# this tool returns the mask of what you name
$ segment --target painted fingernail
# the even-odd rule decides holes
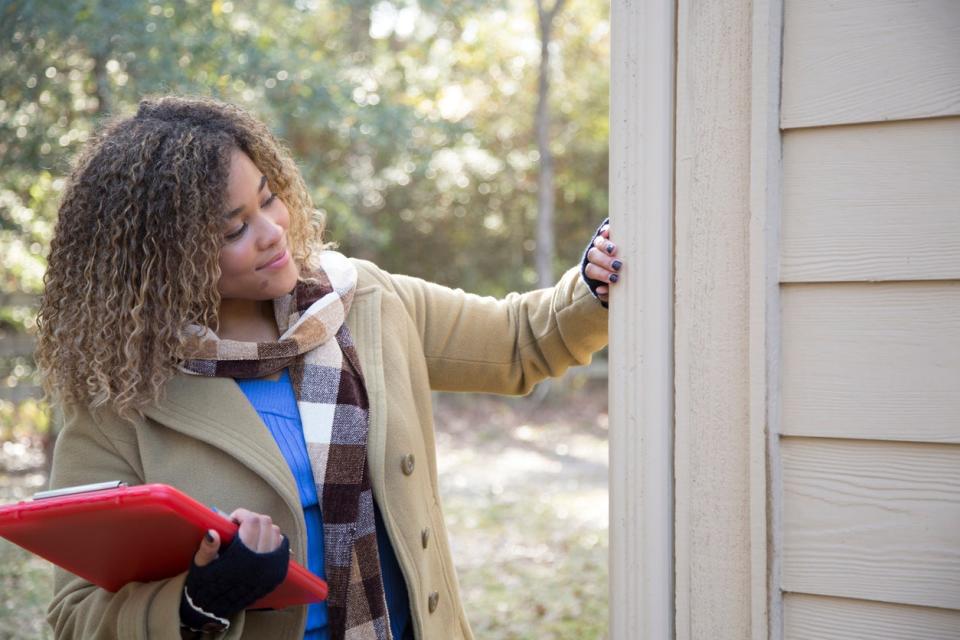
[[[205,535],[205,538],[208,543],[212,543],[214,542],[214,538],[211,532],[211,531],[208,530]]]
[[[612,283],[616,283],[620,277],[616,274],[611,274],[609,277],[609,281]]]
[[[608,243],[605,248],[605,249],[608,254],[612,254],[614,250],[614,246],[612,243]]]
[[[619,260],[614,260],[612,263],[612,268],[617,271],[619,271],[620,270],[622,266],[622,262]]]

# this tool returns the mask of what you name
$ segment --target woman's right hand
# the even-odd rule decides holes
[[[246,509],[240,508],[233,511],[227,518],[239,525],[238,535],[248,549],[256,553],[268,553],[277,549],[283,541],[283,536],[278,526],[274,524],[269,516],[252,512]],[[219,535],[216,531],[211,529],[202,541],[194,557],[194,563],[200,567],[205,566],[218,557],[220,542]]]
[[[239,525],[238,533],[221,553],[219,536],[213,529],[209,530],[202,540],[186,579],[180,606],[181,624],[195,632],[219,632],[229,627],[229,617],[243,610],[275,589],[285,579],[289,563],[289,542],[269,517],[243,509],[237,509],[227,517]]]

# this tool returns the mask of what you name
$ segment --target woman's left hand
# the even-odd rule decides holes
[[[596,294],[602,302],[608,302],[610,287],[616,284],[622,276],[621,271],[624,263],[618,257],[618,247],[610,239],[609,224],[604,224],[593,242],[593,246],[587,251],[587,263],[585,269],[586,277],[605,283],[596,287]]]

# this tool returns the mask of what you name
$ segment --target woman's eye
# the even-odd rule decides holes
[[[244,233],[248,226],[248,223],[244,222],[239,228],[231,232],[225,233],[224,238],[229,241],[237,239]],[[277,200],[277,194],[271,194],[260,206],[261,209],[267,208]]]
[[[247,227],[247,223],[245,221],[237,230],[226,234],[224,237],[228,240],[233,240],[239,238],[243,233]]]

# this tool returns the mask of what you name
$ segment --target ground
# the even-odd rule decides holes
[[[607,637],[607,419],[605,386],[574,374],[544,393],[527,398],[506,399],[489,396],[442,394],[436,395],[437,444],[442,497],[466,609],[476,636],[482,640],[591,640]],[[32,640],[52,637],[43,621],[51,587],[49,565],[0,539],[0,640]],[[25,439],[3,443],[0,452],[0,504],[26,498],[45,484],[42,450],[37,441]]]

